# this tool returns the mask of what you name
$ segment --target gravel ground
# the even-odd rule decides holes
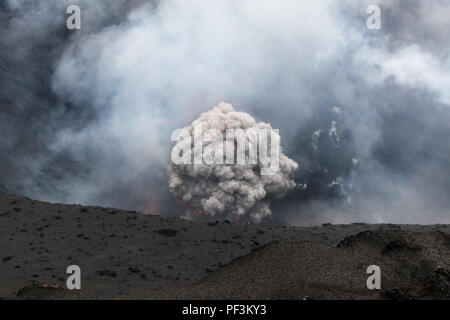
[[[447,298],[449,259],[448,235],[450,231],[450,225],[370,225],[357,223],[346,225],[325,225],[314,227],[265,227],[212,221],[195,222],[174,218],[165,218],[109,208],[44,203],[22,197],[0,194],[0,298],[92,298],[96,299],[161,298],[241,299],[258,298],[264,299],[345,298]],[[364,283],[368,276],[365,269],[369,264],[379,264],[383,272],[383,290],[375,292],[367,290]],[[80,266],[82,274],[82,289],[76,292],[64,290],[67,277],[66,268],[74,264]],[[428,291],[422,288],[428,284],[434,290]],[[391,254],[384,251],[391,246]],[[442,281],[442,289],[436,288]]]

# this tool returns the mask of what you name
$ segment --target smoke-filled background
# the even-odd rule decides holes
[[[169,136],[174,129],[183,127],[221,101],[232,103],[236,110],[246,112],[280,130],[284,154],[300,164],[293,179],[305,188],[295,188],[283,198],[271,201],[272,223],[303,225],[332,222],[450,223],[449,115],[450,99],[450,37],[450,6],[447,0],[380,0],[382,30],[370,30],[366,28],[367,8],[373,1],[319,0],[314,2],[259,0],[200,1],[88,0],[7,0],[0,3],[0,189],[48,201],[103,205],[173,216],[177,205],[168,188],[166,167],[173,144]],[[75,3],[81,7],[82,29],[71,31],[66,28],[66,7]]]

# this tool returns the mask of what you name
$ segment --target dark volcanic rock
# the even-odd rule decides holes
[[[106,276],[113,277],[117,277],[117,273],[115,271],[111,270],[98,270],[100,271],[96,271],[96,275],[97,274],[100,276]]]
[[[132,273],[139,273],[142,271],[138,269],[139,268],[133,267],[129,267],[128,270]]]
[[[409,243],[402,239],[395,239],[386,244],[385,248],[383,250],[383,254],[387,254],[394,253],[394,254],[399,251],[411,250],[412,251],[419,251],[421,248],[413,243]]]
[[[178,231],[173,229],[160,229],[162,230],[158,230],[158,233],[169,237],[173,237],[177,235]]]
[[[67,289],[55,284],[42,283],[34,281],[30,281],[17,292],[17,297],[23,299],[60,299],[67,298],[68,293]]]

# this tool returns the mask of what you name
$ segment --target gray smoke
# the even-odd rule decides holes
[[[271,222],[300,225],[334,222],[450,223],[450,201],[449,146],[450,118],[450,40],[448,36],[450,7],[447,0],[414,1],[378,0],[381,10],[382,30],[366,29],[367,7],[372,0],[348,1],[319,0],[310,3],[293,0],[204,1],[88,0],[7,0],[0,3],[0,184],[6,190],[42,200],[100,205],[173,215],[179,205],[170,193],[165,170],[171,149],[170,133],[176,128],[184,127],[219,101],[230,101],[236,109],[257,117],[256,122],[269,121],[283,136],[283,153],[301,166],[291,176],[298,186],[279,199],[268,195],[263,200],[271,203]],[[67,5],[79,4],[82,12],[82,30],[68,31],[65,23]]]
[[[184,207],[184,216],[191,219],[202,215],[237,221],[246,216],[253,222],[259,223],[262,219],[271,216],[269,197],[275,197],[280,198],[297,185],[289,176],[297,169],[298,164],[287,157],[280,151],[275,154],[275,149],[269,148],[268,153],[270,159],[272,155],[279,157],[279,164],[274,173],[265,175],[260,172],[264,168],[268,169],[272,163],[261,161],[259,155],[257,130],[263,130],[269,137],[273,136],[278,146],[277,150],[281,150],[278,134],[273,131],[270,125],[262,122],[257,122],[249,114],[235,111],[231,105],[223,102],[211,110],[203,114],[186,128],[184,135],[180,135],[174,148],[175,152],[186,150],[192,150],[192,155],[187,160],[180,163],[175,163],[171,160],[167,169],[169,186],[170,191],[178,198]],[[198,165],[193,161],[196,157],[200,159],[208,148],[215,155],[213,161],[202,160]],[[237,153],[241,151],[245,158],[243,163],[239,163]],[[191,147],[196,138],[202,146]],[[196,128],[201,128],[200,137],[196,137]],[[228,140],[226,134],[227,130],[232,133],[232,137]],[[253,149],[255,153],[255,161],[251,161]],[[235,133],[241,128],[242,136]],[[227,154],[232,161],[227,163]],[[271,138],[266,142],[271,146]],[[238,144],[244,147],[239,149]]]

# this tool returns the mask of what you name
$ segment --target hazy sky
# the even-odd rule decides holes
[[[42,200],[112,206],[149,212],[159,209],[163,215],[173,214],[175,201],[168,192],[165,169],[171,147],[170,134],[223,100],[280,130],[283,152],[299,164],[296,183],[308,185],[272,203],[273,222],[299,225],[332,222],[450,223],[449,115],[450,101],[450,18],[450,5],[447,0],[409,1],[381,0],[377,2],[381,10],[381,30],[369,30],[366,25],[368,1],[345,1],[318,0],[313,2],[261,0],[214,0],[162,1],[38,0],[32,1],[8,0],[0,5],[0,183],[11,191]],[[66,7],[71,4],[80,5],[82,15],[82,30],[69,31],[66,27]]]

